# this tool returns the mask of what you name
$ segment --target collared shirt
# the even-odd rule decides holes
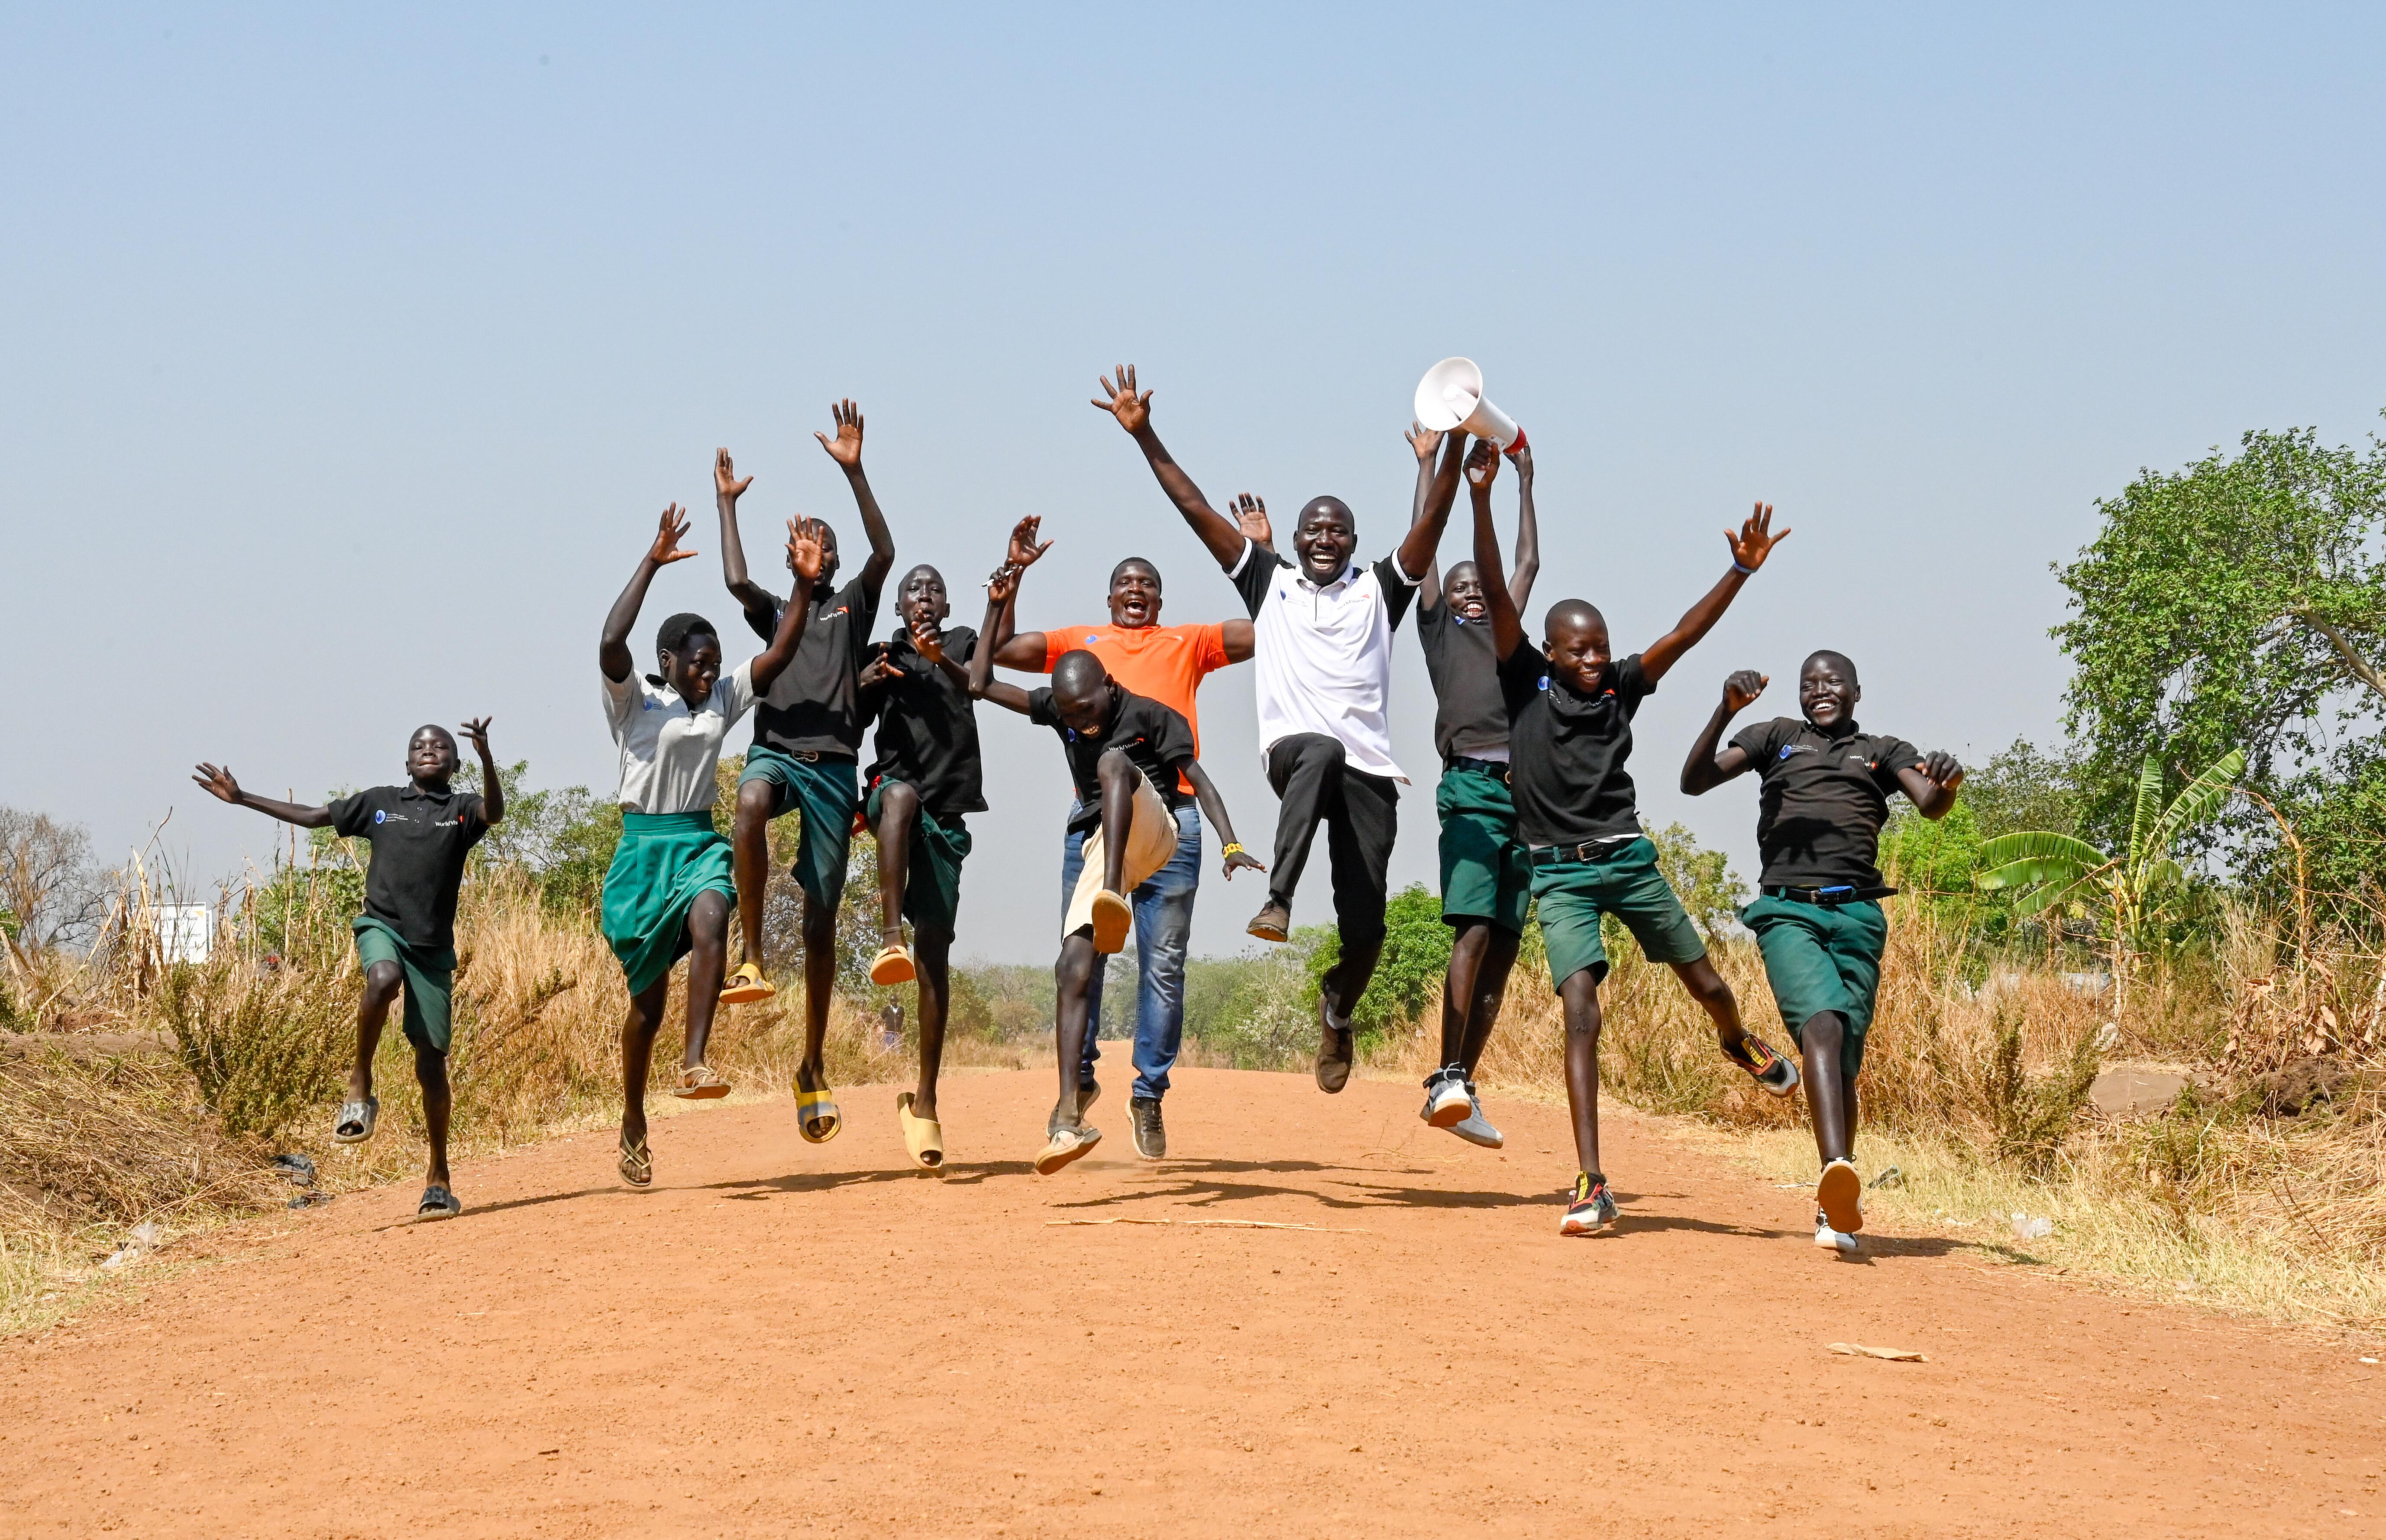
[[[1845,884],[1862,888],[1884,885],[1877,867],[1878,836],[1887,818],[1889,794],[1903,789],[1896,772],[1923,763],[1921,753],[1901,738],[1864,733],[1852,720],[1829,734],[1802,719],[1780,718],[1751,725],[1733,736],[1731,745],[1746,753],[1761,780],[1758,833],[1764,886],[1815,887]]]
[[[1655,686],[1646,678],[1639,653],[1607,665],[1597,695],[1586,695],[1551,675],[1549,659],[1540,648],[1523,641],[1501,666],[1501,681],[1510,721],[1512,783],[1521,836],[1531,845],[1572,845],[1640,833],[1635,789],[1625,766],[1633,745],[1631,719]]]
[[[1127,627],[1107,624],[1046,631],[1047,651],[1042,670],[1049,673],[1061,656],[1073,649],[1093,652],[1113,680],[1128,690],[1174,708],[1187,720],[1199,755],[1198,688],[1208,673],[1228,666],[1222,623]],[[1190,794],[1190,782],[1180,783],[1179,792]]]
[[[1436,748],[1445,761],[1456,757],[1502,761],[1510,758],[1509,732],[1488,617],[1472,621],[1456,614],[1444,595],[1436,602],[1418,606],[1416,630],[1438,701],[1435,732]]]
[[[692,712],[676,691],[655,676],[635,674],[618,682],[602,676],[605,710],[620,758],[619,803],[624,812],[651,814],[710,810],[716,799],[716,778],[724,735],[755,704],[749,659],[719,677],[702,707]]]
[[[1029,693],[1029,720],[1053,729],[1064,748],[1079,808],[1066,825],[1071,831],[1096,828],[1100,822],[1099,757],[1106,749],[1117,748],[1160,790],[1171,785],[1181,766],[1195,758],[1191,728],[1183,716],[1171,707],[1126,690],[1112,681],[1113,707],[1110,725],[1099,734],[1081,734],[1067,725],[1055,707],[1052,690],[1042,686]]]
[[[755,743],[794,754],[810,754],[848,760],[858,758],[867,718],[858,700],[857,674],[871,648],[879,595],[858,577],[832,595],[817,595],[794,658],[758,703]],[[779,602],[767,627],[747,616],[748,624],[767,645],[773,639],[786,605]]]
[[[1392,758],[1387,713],[1390,682],[1391,636],[1423,579],[1403,573],[1392,554],[1365,568],[1353,565],[1329,584],[1313,584],[1292,561],[1247,539],[1243,554],[1229,573],[1254,620],[1257,711],[1262,760],[1276,743],[1297,733],[1319,733],[1335,738],[1345,748],[1349,769],[1405,783],[1409,779]]]
[[[898,625],[889,642],[873,645],[873,653],[885,652],[902,672],[897,679],[863,689],[860,698],[864,714],[876,720],[875,755],[865,774],[866,783],[891,776],[914,787],[927,813],[942,820],[987,808],[983,795],[979,740],[968,688],[919,654],[908,627]],[[965,669],[976,649],[979,636],[969,627],[948,627],[942,632],[942,646],[952,664]]]
[[[410,946],[431,951],[452,949],[454,915],[467,853],[488,831],[482,797],[466,793],[428,793],[409,784],[370,788],[330,804],[331,825],[341,836],[369,840],[372,848],[366,882],[366,914],[389,925]]]

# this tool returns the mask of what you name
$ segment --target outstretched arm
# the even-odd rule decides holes
[[[980,642],[980,651],[993,653],[993,660],[1004,667],[1025,671],[1042,672],[1047,656],[1047,638],[1043,632],[1015,633],[1015,600],[1019,578],[1051,547],[1052,541],[1036,542],[1040,529],[1040,516],[1023,517],[1014,527],[1003,566],[1013,574],[1012,602],[1002,608],[1000,634],[988,631]]]
[[[1699,795],[1752,768],[1746,751],[1737,745],[1716,747],[1730,720],[1756,699],[1769,682],[1769,677],[1746,669],[1730,674],[1724,683],[1721,701],[1690,748],[1680,777],[1680,789],[1687,795]]]
[[[1953,757],[1942,751],[1931,751],[1919,767],[1907,767],[1897,771],[1900,784],[1923,817],[1935,820],[1943,818],[1956,804],[1958,791],[1966,772]]]
[[[482,817],[486,825],[496,825],[501,821],[505,811],[505,802],[502,783],[488,743],[486,732],[491,718],[464,720],[462,731],[474,746],[480,763],[482,792]]]
[[[797,580],[794,595],[779,619],[771,644],[752,659],[748,672],[755,696],[766,695],[796,656],[811,608],[813,589],[822,564],[823,549],[817,521],[788,521],[787,558]]]
[[[1230,881],[1237,870],[1249,869],[1264,872],[1265,867],[1239,846],[1222,798],[1197,758],[1187,757],[1175,766],[1191,783],[1202,813],[1215,827],[1223,837],[1224,876]]]
[[[982,645],[973,655],[967,672],[968,688],[973,698],[988,700],[1023,715],[1031,710],[1029,693],[1014,684],[991,679],[994,648]],[[1009,609],[1016,595],[1019,571],[1006,564],[988,583],[988,607],[981,633],[991,637],[1010,628]]]
[[[836,435],[834,440],[817,431],[814,436],[846,473],[873,550],[861,570],[860,578],[874,606],[894,564],[897,548],[861,464],[863,419],[855,402],[847,398],[833,407]]]
[[[689,524],[684,511],[674,502],[661,514],[652,545],[609,613],[600,638],[599,666],[607,679],[618,683],[630,679],[633,664],[627,638],[634,626],[653,576],[663,566],[698,555],[696,551],[680,549],[678,542],[685,536]]]
[[[1495,575],[1503,570],[1498,540],[1490,511],[1489,484],[1492,470],[1478,476],[1475,467],[1467,470],[1474,522],[1474,559],[1480,574]],[[1525,642],[1519,612],[1507,585],[1488,575],[1482,585],[1490,621],[1496,658],[1503,663]]]
[[[1539,565],[1538,525],[1534,496],[1534,464],[1530,446],[1519,447],[1511,457],[1518,470],[1519,521],[1514,567],[1509,578],[1509,585],[1518,612],[1527,610]]]
[[[1763,565],[1772,547],[1792,532],[1787,528],[1776,534],[1770,532],[1773,508],[1760,502],[1736,535],[1727,529],[1725,533],[1734,565],[1684,616],[1674,630],[1642,651],[1640,668],[1651,686],[1718,621],[1747,580]]]
[[[1121,365],[1115,373],[1116,386],[1108,375],[1099,380],[1103,396],[1091,404],[1112,414],[1139,444],[1161,486],[1222,569],[1231,570],[1241,559],[1247,537],[1236,522],[1209,506],[1199,489],[1174,460],[1150,427],[1149,405],[1152,391],[1138,392],[1134,366]]]
[[[1412,428],[1403,435],[1414,453],[1417,462],[1416,482],[1413,497],[1412,527],[1424,519],[1436,479],[1434,456],[1443,438],[1442,432],[1425,429],[1413,419]],[[1440,578],[1437,549],[1435,557],[1427,561],[1418,596],[1420,606],[1430,609],[1440,601]]]
[[[1466,440],[1463,434],[1452,433],[1444,436],[1440,462],[1425,497],[1425,504],[1395,553],[1401,572],[1413,575],[1424,570],[1435,558],[1454,502]]]
[[[725,586],[739,604],[751,624],[766,629],[772,625],[777,604],[775,595],[750,580],[737,522],[736,504],[753,478],[737,479],[729,451],[724,447],[716,450],[715,480]]]
[[[307,806],[260,797],[241,789],[228,766],[220,767],[201,761],[193,779],[216,797],[232,805],[247,808],[296,826],[310,829],[329,826],[333,820],[329,807]]]

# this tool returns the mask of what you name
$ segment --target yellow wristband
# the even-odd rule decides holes
[[[1238,854],[1247,854],[1245,846],[1238,842],[1231,842],[1224,845],[1221,851],[1222,859]]]

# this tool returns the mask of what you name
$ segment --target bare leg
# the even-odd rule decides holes
[[[667,976],[632,998],[622,1034],[623,1096],[622,1137],[633,1145],[645,1137],[647,1131],[645,1099],[654,1044],[668,999],[669,981]]]
[[[692,904],[685,921],[691,941],[684,1063],[690,1068],[703,1062],[724,975],[729,907],[724,897],[715,890],[699,893]]]
[[[1599,1075],[1597,1048],[1603,1020],[1592,970],[1586,968],[1570,974],[1559,989],[1566,1024],[1565,1069],[1569,1108],[1581,1171],[1603,1177],[1599,1143]]]
[[[1445,982],[1438,1065],[1444,1067],[1465,1062],[1465,1045],[1478,974],[1493,927],[1484,919],[1466,918],[1454,920],[1452,950]]]
[[[1113,748],[1103,753],[1097,763],[1101,793],[1101,826],[1105,861],[1102,886],[1109,892],[1124,895],[1124,871],[1140,773],[1126,755]]]
[[[825,1085],[823,1048],[836,964],[835,946],[835,909],[818,906],[807,893],[802,902],[801,927],[805,948],[806,1009],[806,1046],[797,1071],[797,1085],[805,1091],[818,1091]]]
[[[1671,965],[1686,988],[1714,1021],[1718,1045],[1727,1051],[1737,1048],[1746,1034],[1737,1008],[1736,999],[1727,983],[1721,978],[1709,958],[1703,957],[1694,961]]]
[[[447,1150],[452,1096],[447,1072],[446,1053],[417,1047],[415,1054],[416,1075],[421,1088],[430,1146],[430,1162],[426,1176],[426,1185],[451,1186]]]
[[[394,961],[380,961],[368,968],[358,1012],[357,1051],[348,1084],[348,1100],[362,1101],[372,1096],[372,1064],[390,1007],[398,995],[404,980],[403,969]]]
[[[1805,1089],[1818,1154],[1824,1163],[1852,1157],[1854,1107],[1852,1083],[1842,1075],[1840,1057],[1845,1034],[1845,1019],[1836,1011],[1819,1013],[1803,1023],[1801,1033]]]
[[[880,790],[881,813],[876,828],[882,934],[887,945],[902,944],[901,902],[910,870],[910,846],[920,806],[917,790],[903,782],[888,782]]]
[[[1056,966],[1056,1044],[1060,1102],[1073,1111],[1087,1020],[1086,998],[1096,956],[1089,929],[1082,929],[1065,937]]]
[[[917,965],[920,1071],[913,1105],[914,1116],[932,1121],[937,1120],[936,1089],[950,996],[948,956],[952,936],[933,930],[918,933],[915,937]],[[1065,1066],[1072,1062],[1063,1055],[1060,1062]]]
[[[744,783],[737,790],[733,829],[733,865],[744,947],[744,960],[766,968],[763,946],[763,918],[769,874],[768,829],[776,789],[767,781]]]
[[[1522,937],[1492,926],[1476,980],[1464,1037],[1462,1060],[1471,1081],[1502,1006],[1507,984]]]

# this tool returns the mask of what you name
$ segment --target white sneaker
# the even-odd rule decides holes
[[[1451,1126],[1449,1131],[1471,1144],[1486,1148],[1498,1149],[1505,1146],[1502,1132],[1485,1119],[1472,1083],[1465,1086],[1471,1111],[1468,1117]]]
[[[1472,1107],[1462,1072],[1448,1069],[1436,1070],[1425,1082],[1425,1099],[1419,1116],[1432,1127],[1450,1128],[1471,1115]]]
[[[1855,1234],[1841,1233],[1831,1228],[1828,1217],[1818,1208],[1814,1244],[1819,1248],[1834,1251],[1840,1256],[1853,1256],[1860,1250],[1860,1240]]]

